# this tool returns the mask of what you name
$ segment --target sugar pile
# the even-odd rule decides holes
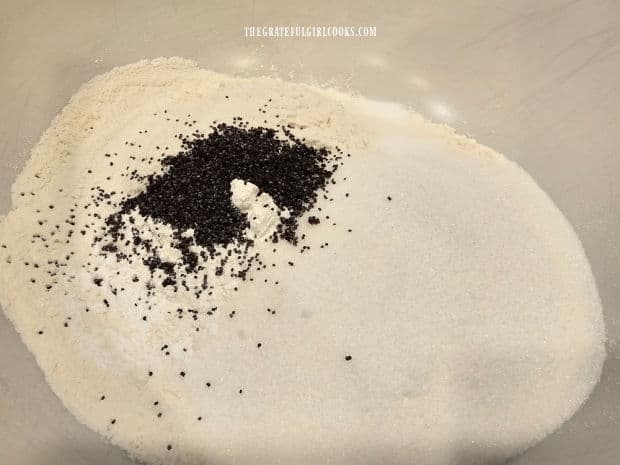
[[[587,397],[598,380],[605,355],[601,307],[586,257],[573,231],[552,202],[521,169],[498,154],[402,108],[323,89],[265,78],[238,79],[202,70],[190,61],[177,58],[137,62],[93,79],[77,93],[44,134],[13,188],[13,209],[0,224],[0,303],[43,370],[51,387],[78,419],[142,461],[157,464],[218,464],[375,463],[466,464],[500,462],[539,441],[569,418]],[[190,223],[201,211],[191,212],[180,227],[171,206],[149,212],[148,185],[184,160],[170,156],[193,148],[195,133],[207,135],[216,121],[232,131],[271,127],[309,155],[324,153],[326,177],[288,205],[273,180],[225,167],[226,177],[217,179],[217,192],[230,196],[232,227],[222,240],[215,227],[203,236]],[[322,160],[302,171],[320,177]],[[239,274],[252,256],[254,266]]]

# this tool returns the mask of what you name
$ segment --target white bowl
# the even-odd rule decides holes
[[[10,186],[31,148],[56,113],[84,81],[113,67],[148,57],[179,55],[197,60],[201,66],[233,74],[273,74],[298,81],[334,81],[371,97],[409,104],[433,120],[445,122],[519,162],[551,196],[575,228],[589,257],[604,306],[610,351],[600,383],[582,409],[559,430],[510,464],[616,465],[620,451],[620,350],[615,343],[620,334],[620,187],[620,141],[617,128],[620,123],[620,3],[601,0],[580,1],[548,0],[544,2],[425,0],[367,3],[308,2],[297,5],[291,2],[261,4],[250,1],[162,1],[126,2],[57,0],[53,2],[25,2],[4,0],[0,17],[0,212],[8,211]],[[122,452],[106,443],[71,417],[45,383],[42,374],[9,323],[0,315],[0,465],[126,465],[132,463]],[[377,38],[317,38],[313,39],[245,38],[244,25],[328,25],[377,26]]]

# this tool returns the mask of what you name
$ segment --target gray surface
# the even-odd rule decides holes
[[[295,80],[336,78],[368,96],[410,104],[434,120],[445,121],[522,164],[554,199],[576,229],[590,259],[604,305],[610,351],[601,382],[583,409],[556,433],[511,463],[518,465],[618,464],[620,446],[620,349],[615,342],[620,335],[620,245],[620,197],[617,179],[620,172],[620,86],[620,3],[615,0],[519,0],[505,1],[459,0],[379,2],[351,2],[345,7],[329,1],[321,8],[317,2],[256,4],[250,1],[70,1],[34,1],[0,0],[0,211],[8,210],[10,185],[32,146],[55,114],[83,81],[112,67],[146,57],[177,55],[197,59],[202,66],[229,73],[267,74],[273,64],[284,78],[291,72]],[[123,453],[101,441],[97,435],[77,424],[43,382],[43,376],[9,324],[0,315],[0,465],[125,465],[130,463]],[[243,24],[377,25],[378,39],[245,39],[242,34]]]

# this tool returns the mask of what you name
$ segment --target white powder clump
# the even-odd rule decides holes
[[[499,154],[399,106],[385,104],[328,90],[266,78],[239,79],[203,70],[190,61],[176,58],[137,62],[96,77],[80,89],[44,133],[12,189],[13,209],[0,224],[0,303],[36,359],[52,389],[80,421],[146,463],[171,465],[226,464],[358,464],[363,463],[476,464],[502,461],[545,438],[577,410],[597,383],[605,355],[601,307],[589,265],[578,239],[558,209],[525,172]],[[161,286],[166,268],[149,271],[129,240],[118,251],[131,253],[132,262],[96,253],[106,244],[92,240],[113,208],[96,188],[135,196],[145,185],[130,173],[160,174],[162,157],[180,151],[179,133],[208,130],[213,121],[230,122],[239,115],[252,126],[286,127],[309,143],[344,154],[334,180],[311,212],[321,223],[299,220],[303,248],[281,243],[276,250],[268,238],[278,220],[289,215],[254,184],[236,178],[231,184],[231,202],[247,215],[258,258],[244,279],[230,276],[246,264],[236,245],[218,247],[215,257],[231,256],[225,273],[214,277],[218,259],[199,259],[198,272],[189,275],[178,266],[175,285]],[[137,213],[123,222],[166,261],[179,261],[173,229]],[[209,280],[200,296],[191,291],[202,284],[202,272]],[[190,228],[181,235],[189,241],[197,232]],[[191,244],[196,255],[205,250]]]
[[[248,181],[234,179],[231,183],[231,201],[239,210],[247,214],[250,225],[251,237],[254,239],[267,236],[274,232],[278,223],[280,218],[287,218],[289,215],[285,208],[280,210],[269,194],[263,192],[259,194],[259,190],[257,186]]]

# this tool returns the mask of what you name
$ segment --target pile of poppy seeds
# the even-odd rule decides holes
[[[178,134],[183,148],[178,154],[162,158],[163,173],[143,177],[135,170],[129,176],[146,183],[144,190],[135,196],[122,199],[115,212],[106,218],[102,234],[95,236],[93,245],[101,243],[101,254],[114,254],[118,260],[133,262],[133,258],[140,256],[153,275],[158,271],[163,272],[162,287],[170,286],[176,291],[180,285],[190,291],[188,275],[205,272],[205,262],[216,261],[215,275],[222,275],[231,257],[236,257],[238,266],[228,270],[230,277],[244,279],[252,265],[265,268],[258,255],[251,252],[255,239],[248,235],[250,223],[248,214],[238,209],[231,200],[231,181],[238,180],[253,184],[262,193],[268,194],[278,208],[278,223],[274,232],[263,240],[275,243],[285,241],[295,246],[300,242],[297,233],[300,217],[314,206],[320,192],[331,182],[342,158],[342,152],[337,148],[335,153],[327,149],[309,146],[291,132],[291,127],[281,126],[278,130],[264,127],[251,127],[238,116],[232,124],[222,123],[212,125],[209,135],[196,131],[189,136]],[[172,261],[161,258],[152,240],[144,238],[141,229],[133,226],[137,215],[149,218],[156,224],[166,224],[174,231],[171,246],[180,252],[180,260]],[[199,285],[191,289],[198,297],[209,288],[209,277],[205,275]],[[109,195],[102,190],[96,195],[96,201],[101,201]],[[133,253],[127,254],[127,246],[131,247]],[[313,215],[308,223],[315,224]]]
[[[253,126],[238,115],[229,122],[213,121],[205,133],[195,128],[197,122],[188,115],[184,121],[164,111],[152,115],[174,124],[181,123],[193,132],[174,134],[181,150],[171,154],[168,146],[154,145],[155,150],[146,148],[150,134],[147,129],[139,130],[140,143],[130,140],[124,142],[133,166],[118,166],[119,152],[98,154],[103,158],[103,166],[91,165],[86,170],[87,177],[104,168],[105,182],[118,186],[112,179],[125,178],[122,184],[132,184],[131,195],[122,188],[113,189],[102,183],[90,187],[89,201],[79,204],[71,199],[64,222],[53,224],[53,217],[59,214],[59,207],[50,202],[45,211],[53,216],[48,218],[42,209],[36,209],[38,227],[42,230],[32,235],[31,244],[41,243],[46,250],[55,244],[70,244],[76,239],[91,242],[87,262],[78,265],[91,275],[93,285],[105,291],[101,302],[106,309],[113,307],[112,297],[131,289],[135,309],[152,310],[159,290],[188,293],[197,299],[204,296],[216,298],[215,290],[224,282],[254,280],[248,274],[251,269],[258,271],[275,267],[276,263],[267,263],[255,246],[258,240],[270,243],[274,253],[282,243],[297,248],[301,254],[310,250],[305,234],[298,235],[301,218],[312,227],[320,223],[321,208],[315,206],[320,197],[331,203],[328,186],[336,183],[335,173],[349,155],[336,146],[332,149],[311,146],[293,133],[298,127],[292,123],[275,127]],[[32,277],[31,284],[42,284],[48,293],[63,281],[74,282],[78,276],[68,268],[75,251],[70,251],[41,263],[24,262],[24,266],[38,268],[48,276],[43,283]],[[243,211],[233,202],[233,182],[249,186],[255,203],[260,201],[260,207],[271,212],[268,221],[268,234],[256,234],[250,227],[257,210]],[[217,309],[209,298],[196,302],[196,308],[178,308],[179,316],[189,313],[195,322],[199,315],[214,315]],[[129,265],[131,283],[120,279],[121,267],[110,273],[98,257]],[[72,194],[60,188],[57,194],[67,197]],[[336,226],[329,216],[323,214],[321,218]],[[21,192],[20,196],[36,196],[34,192]],[[266,114],[268,103],[258,110]],[[138,268],[146,270],[147,280]],[[321,249],[329,246],[326,242],[319,245]]]

